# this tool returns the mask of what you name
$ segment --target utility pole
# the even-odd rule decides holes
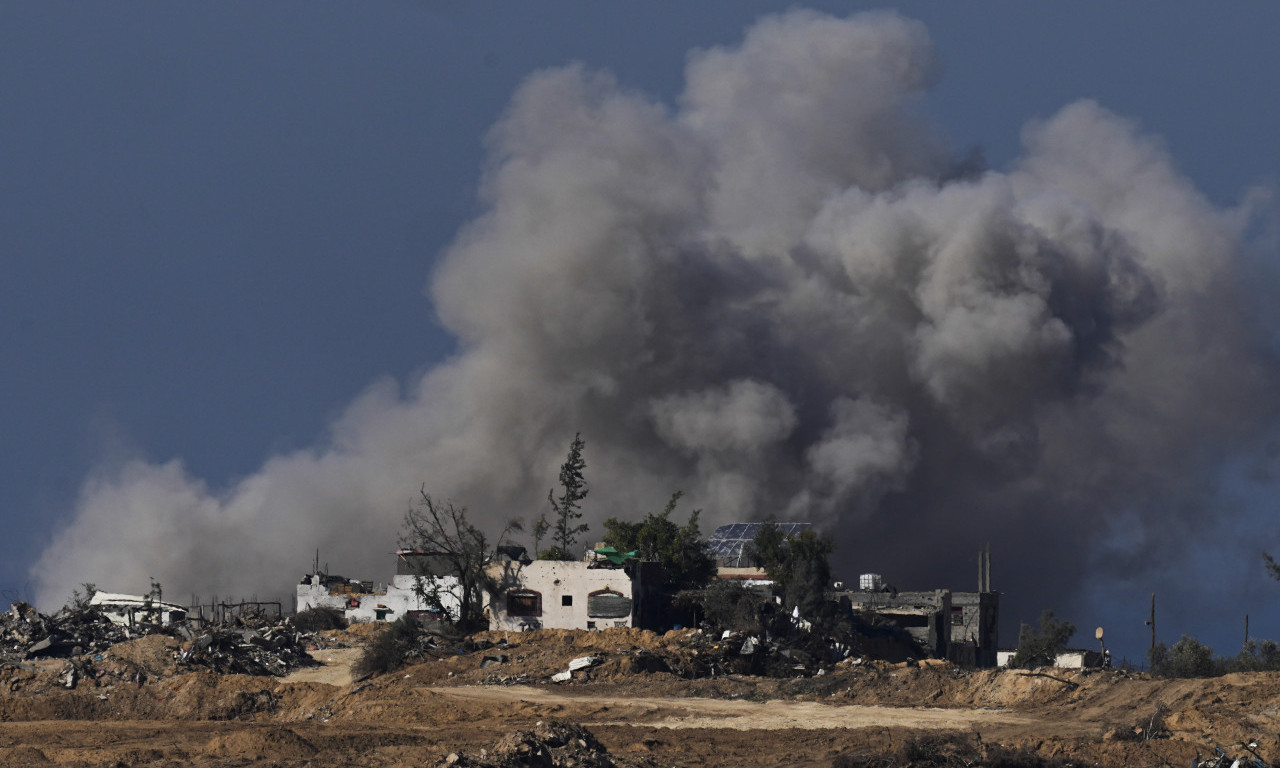
[[[1156,643],[1156,612],[1156,596],[1153,591],[1151,599],[1150,618],[1145,623],[1151,627],[1151,635],[1150,648],[1154,650]]]
[[[1244,648],[1247,648],[1249,641],[1249,615],[1246,613],[1245,618]]]

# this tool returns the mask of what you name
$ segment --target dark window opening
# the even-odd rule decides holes
[[[542,615],[541,594],[531,590],[512,591],[507,594],[507,614],[510,616],[537,617]]]
[[[928,615],[918,614],[894,614],[887,617],[896,625],[903,628],[919,628],[928,627],[930,623]]]
[[[964,612],[962,607],[953,607],[951,610],[951,619],[953,625],[963,625],[964,621]]]
[[[562,607],[571,607],[573,604],[573,599],[572,595],[563,595],[561,599],[561,603]]]
[[[632,607],[632,600],[620,592],[609,589],[604,589],[593,592],[588,595],[588,616],[592,618],[626,618],[631,615]]]

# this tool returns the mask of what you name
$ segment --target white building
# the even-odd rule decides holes
[[[317,608],[329,608],[341,611],[348,622],[393,621],[405,615],[431,619],[457,619],[460,604],[457,579],[452,576],[427,578],[420,575],[425,572],[443,572],[444,568],[430,569],[432,554],[403,550],[397,552],[397,568],[390,584],[380,584],[316,572],[305,576],[296,586],[296,612]],[[448,616],[442,615],[441,607]]]
[[[99,613],[117,625],[131,627],[141,623],[156,623],[167,626],[172,623],[184,621],[189,613],[187,607],[175,604],[153,600],[145,596],[102,592],[95,592],[90,600],[90,605],[96,608]]]
[[[515,631],[546,628],[589,629],[636,625],[632,580],[622,568],[598,567],[600,562],[539,560],[523,564],[517,561],[495,562],[486,571],[499,585],[498,593],[488,596],[491,629]]]

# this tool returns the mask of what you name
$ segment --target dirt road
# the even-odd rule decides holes
[[[754,701],[696,698],[612,696],[594,690],[589,699],[549,687],[504,686],[500,687],[433,687],[425,689],[447,697],[498,704],[519,703],[579,708],[585,704],[595,711],[584,714],[578,721],[585,725],[644,725],[651,728],[684,729],[713,728],[751,731],[756,730],[800,729],[811,730],[870,728],[874,727],[964,731],[991,726],[1013,726],[1030,729],[1039,718],[990,709],[968,709],[910,708],[796,701]]]

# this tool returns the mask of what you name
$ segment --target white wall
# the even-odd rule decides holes
[[[489,567],[490,575],[509,588],[532,590],[541,594],[542,615],[538,617],[509,616],[506,611],[507,604],[505,591],[490,597],[490,628],[496,630],[520,631],[533,628],[596,629],[618,626],[632,626],[634,611],[626,618],[601,618],[588,616],[588,595],[607,588],[631,598],[631,580],[621,568],[589,568],[585,561],[550,561],[540,560],[524,565],[514,562],[495,563]],[[563,605],[567,596],[571,605]]]
[[[297,586],[295,609],[299,612],[313,608],[330,608],[342,611],[347,620],[354,623],[382,620],[394,621],[412,611],[428,610],[429,605],[420,599],[414,590],[415,576],[397,575],[384,590],[367,593],[343,594],[332,594],[314,575],[308,575],[304,582]],[[460,605],[456,577],[448,576],[435,579],[440,588],[440,599],[452,619],[456,619]],[[379,606],[385,606],[386,612],[380,610]]]

